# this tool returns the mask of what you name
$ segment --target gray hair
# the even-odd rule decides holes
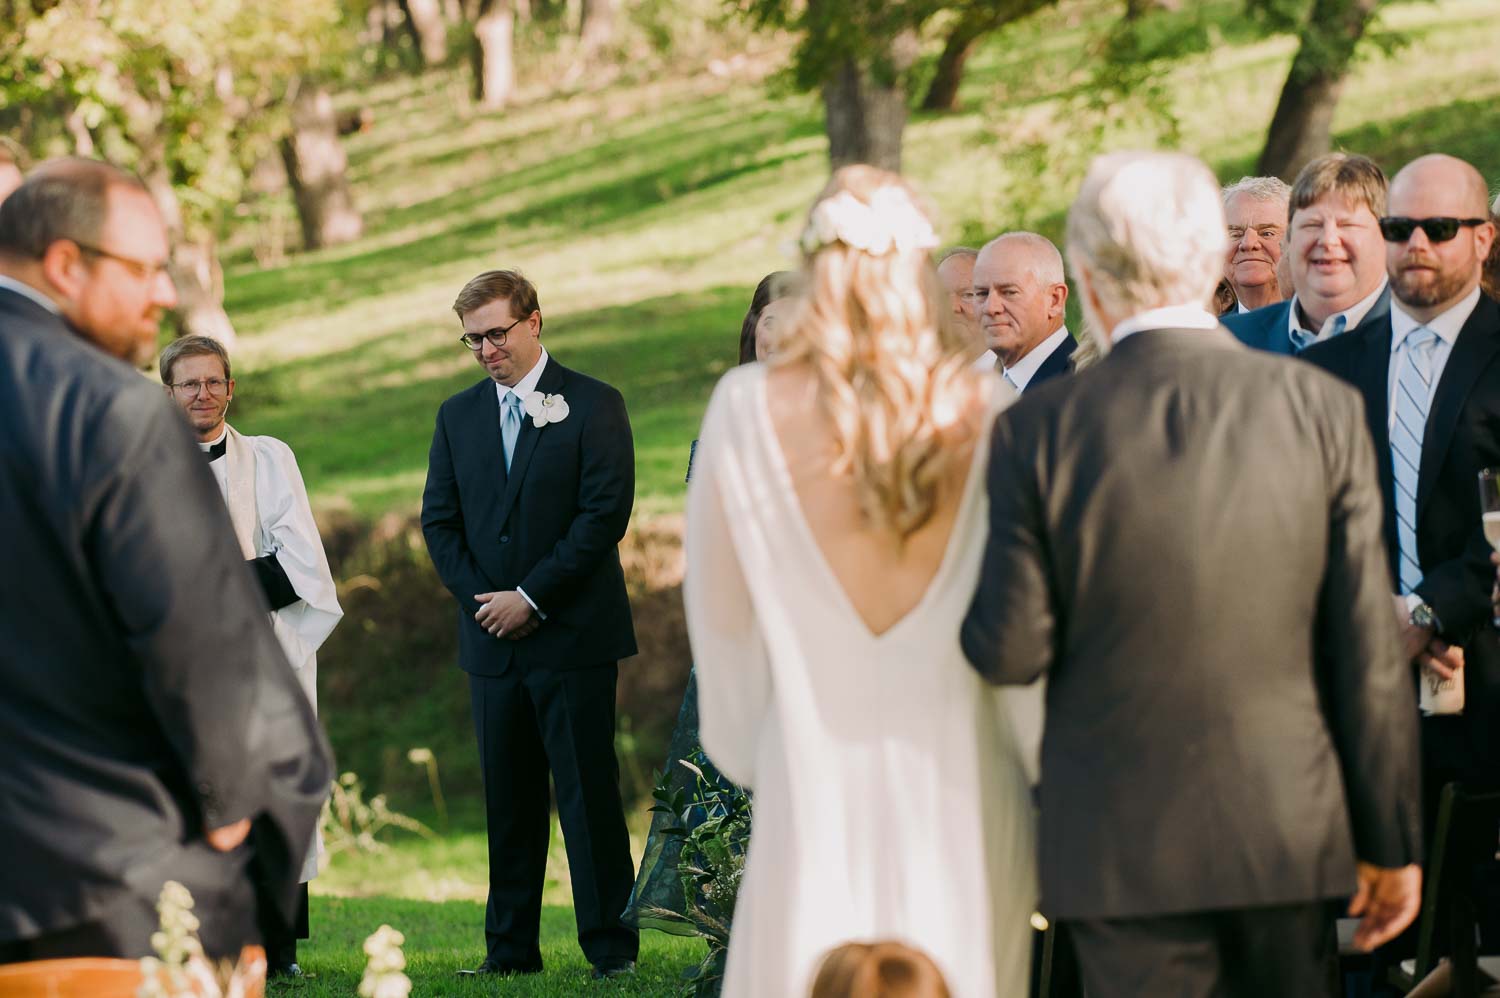
[[[957,258],[963,258],[971,261],[977,258],[979,250],[966,246],[954,246],[943,251],[936,259],[936,264],[940,265],[950,259]]]
[[[1221,195],[1222,204],[1227,209],[1232,198],[1242,194],[1258,201],[1276,203],[1285,209],[1289,203],[1291,194],[1291,186],[1276,176],[1244,176],[1239,180],[1222,188]]]
[[[40,260],[55,241],[66,239],[86,243],[97,243],[107,217],[109,192],[113,189],[122,188],[148,193],[141,181],[133,174],[105,162],[79,158],[61,158],[42,163],[0,205],[0,254],[27,260]]]
[[[982,251],[999,250],[1002,243],[1009,242],[1021,245],[1031,255],[1030,270],[1040,285],[1065,283],[1065,269],[1062,255],[1054,243],[1042,235],[1032,232],[1019,230],[1001,234],[985,244]]]
[[[1158,307],[1187,304],[1206,305],[1223,273],[1225,219],[1216,179],[1200,160],[1181,153],[1127,152],[1096,157],[1066,220],[1068,259],[1076,272],[1087,270],[1091,289],[1108,311],[1123,317]]]

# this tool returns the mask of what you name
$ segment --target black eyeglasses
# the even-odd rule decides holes
[[[1378,222],[1384,241],[1400,243],[1409,240],[1416,228],[1420,228],[1431,242],[1438,243],[1453,240],[1461,227],[1472,227],[1485,224],[1490,219],[1478,218],[1430,217],[1420,219],[1405,217],[1382,217]]]
[[[504,346],[509,332],[526,319],[524,318],[516,320],[506,327],[496,327],[481,333],[464,333],[459,338],[462,343],[472,351],[479,351],[482,347],[483,342],[487,340],[495,347],[500,348]]]
[[[167,271],[167,262],[154,263],[116,253],[76,239],[71,239],[86,254],[113,260],[124,265],[138,277],[144,280],[150,280]]]

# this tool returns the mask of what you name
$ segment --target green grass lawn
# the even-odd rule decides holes
[[[672,995],[683,972],[699,962],[707,950],[701,941],[644,931],[637,974],[609,982],[591,982],[588,964],[577,945],[566,856],[555,818],[544,895],[541,942],[545,974],[502,981],[457,977],[456,970],[475,967],[484,958],[484,907],[487,879],[486,841],[482,815],[470,802],[458,805],[449,831],[429,840],[404,832],[382,834],[385,851],[374,853],[342,852],[332,856],[321,876],[312,882],[311,940],[299,945],[299,961],[308,977],[272,986],[270,995],[347,997],[354,993],[366,962],[362,941],[384,923],[401,930],[414,996],[493,994],[547,996],[591,994]],[[637,809],[630,816],[633,857],[639,861],[648,815]],[[429,812],[420,816],[436,828],[438,823]]]
[[[785,249],[827,171],[819,104],[765,80],[786,58],[775,45],[753,53],[743,72],[723,77],[684,68],[669,78],[532,101],[496,114],[472,114],[456,96],[461,83],[442,74],[387,81],[358,96],[375,110],[375,128],[348,140],[356,198],[367,215],[368,234],[355,243],[260,269],[241,251],[226,272],[227,306],[241,333],[235,418],[243,430],[279,435],[294,447],[315,500],[366,515],[412,511],[419,499],[433,417],[440,400],[482,375],[457,340],[451,298],[480,269],[518,265],[537,282],[546,321],[544,341],[560,361],[617,384],[630,407],[639,452],[638,507],[647,513],[679,508],[686,454],[714,380],[733,361],[738,325],[752,286],[765,272],[789,265]],[[985,43],[970,63],[958,115],[915,115],[906,135],[906,171],[933,197],[945,237],[972,242],[1022,224],[1056,235],[1076,183],[1081,127],[1064,99],[1088,79],[1090,26],[1119,12],[1103,0],[1073,0]],[[1492,0],[1448,0],[1385,7],[1384,22],[1413,39],[1391,57],[1368,53],[1347,87],[1334,124],[1339,146],[1372,154],[1392,171],[1417,153],[1438,148],[1465,156],[1500,181],[1500,24]],[[1201,4],[1220,39],[1211,55],[1184,60],[1166,78],[1182,128],[1182,147],[1205,157],[1226,180],[1251,168],[1296,42],[1290,36],[1259,40],[1243,25],[1240,2]],[[1128,130],[1107,138],[1113,146],[1149,142],[1151,134]]]

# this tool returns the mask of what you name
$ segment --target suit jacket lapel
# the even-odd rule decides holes
[[[494,382],[487,379],[478,386],[463,417],[470,430],[465,435],[465,461],[483,470],[479,479],[490,484],[485,494],[489,505],[498,502],[505,488],[506,474],[500,430],[498,394]]]
[[[1076,348],[1076,342],[1070,335],[1048,356],[1038,368],[1027,388],[1031,387],[1068,372],[1069,368],[1069,359]]]
[[[1500,309],[1489,299],[1481,294],[1479,302],[1461,330],[1452,348],[1437,387],[1424,435],[1418,485],[1417,510],[1419,518],[1432,491],[1467,399],[1476,382],[1500,350]]]
[[[528,467],[540,437],[545,431],[545,427],[538,429],[530,417],[524,417],[500,504],[499,519],[502,524],[508,516],[519,494]],[[558,394],[565,382],[564,369],[550,357],[535,390],[547,394]],[[498,437],[498,405],[497,401],[497,433]]]

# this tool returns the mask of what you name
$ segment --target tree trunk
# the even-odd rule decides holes
[[[425,65],[430,67],[443,63],[447,57],[446,26],[438,0],[400,0],[400,5],[405,17],[405,23]]]
[[[134,92],[125,94],[126,134],[139,153],[138,174],[152,195],[162,216],[172,247],[167,269],[177,293],[178,305],[172,316],[179,336],[202,335],[214,338],[232,352],[236,342],[236,332],[222,305],[223,296],[222,273],[217,262],[213,240],[210,236],[194,239],[187,234],[181,204],[172,183],[166,157],[165,111],[161,104]]]
[[[825,129],[828,136],[830,162],[833,169],[853,163],[867,163],[895,172],[900,171],[903,133],[908,113],[904,74],[914,60],[917,44],[915,33],[907,31],[892,44],[892,80],[877,79],[868,67],[847,59],[823,86],[825,109]]]
[[[474,23],[471,55],[475,99],[483,109],[496,109],[505,105],[514,90],[513,45],[515,14],[509,0],[483,0],[478,17]]]
[[[347,176],[347,159],[338,137],[337,117],[326,87],[304,82],[294,86],[291,113],[291,132],[281,142],[282,157],[301,225],[304,249],[314,249],[346,243],[359,237],[363,230],[362,217],[354,205]]]
[[[1330,151],[1332,119],[1358,43],[1379,0],[1315,0],[1302,36],[1301,43],[1285,81],[1256,170],[1259,175],[1274,175],[1290,181],[1307,162]]]
[[[1176,12],[1181,10],[1182,5],[1181,0],[1127,0],[1125,16],[1127,20],[1135,20],[1149,13],[1160,11]]]
[[[954,26],[948,36],[937,64],[936,71],[921,106],[924,110],[939,111],[955,111],[959,108],[958,93],[965,65],[981,37],[990,29],[990,25],[972,17],[963,17]]]
[[[580,41],[583,52],[590,55],[598,52],[613,43],[615,36],[615,19],[614,0],[582,0],[580,20]]]

